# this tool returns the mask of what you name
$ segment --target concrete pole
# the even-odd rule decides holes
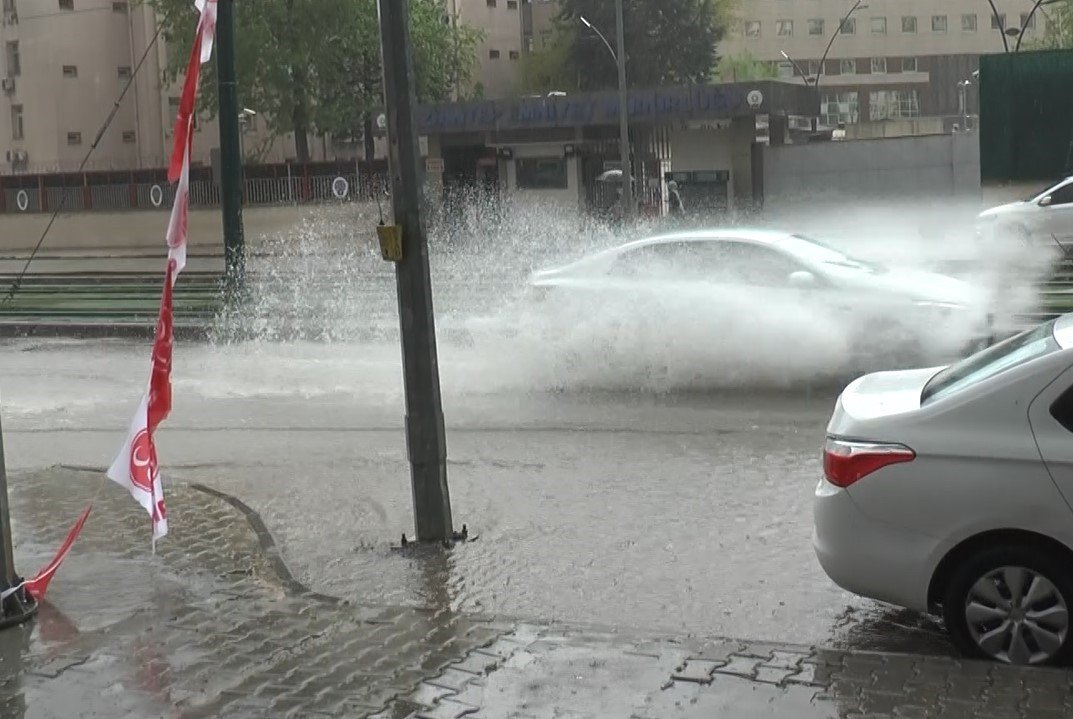
[[[0,588],[6,589],[16,585],[21,581],[15,570],[9,508],[9,502],[3,442],[2,426],[0,426]],[[37,605],[23,589],[6,598],[0,605],[0,629],[20,623],[28,619],[36,613]]]
[[[242,157],[235,59],[235,39],[234,0],[219,0],[216,30],[217,73],[219,101],[220,167],[220,195],[223,218],[226,281],[229,289],[240,287],[244,279],[245,267],[244,234],[242,215]]]
[[[617,49],[616,56],[618,68],[619,99],[620,107],[620,153],[623,176],[622,185],[623,219],[627,222],[633,218],[634,208],[628,120],[628,98],[627,81],[623,0],[616,0],[616,17]]]
[[[389,142],[389,155],[394,223],[402,232],[402,259],[396,263],[397,292],[400,316],[406,402],[406,426],[417,539],[421,541],[449,540],[454,536],[446,470],[446,442],[440,388],[427,239],[422,213],[424,206],[421,159],[415,115],[416,105],[408,23],[409,0],[378,0]]]

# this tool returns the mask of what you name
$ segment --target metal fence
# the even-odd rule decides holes
[[[162,179],[158,182],[137,181],[132,177],[129,182],[110,181],[94,184],[82,176],[72,177],[69,185],[50,186],[41,181],[30,183],[23,176],[12,181],[0,177],[0,213],[17,214],[55,211],[62,206],[64,211],[111,211],[133,209],[170,209],[175,197],[176,186]],[[244,203],[249,206],[342,202],[371,199],[387,187],[387,177],[380,172],[358,173],[352,171],[348,173],[286,176],[282,177],[247,177],[243,184]],[[190,184],[190,200],[193,207],[211,207],[220,205],[220,189],[214,180],[194,178]],[[22,186],[10,186],[7,182],[20,182]]]

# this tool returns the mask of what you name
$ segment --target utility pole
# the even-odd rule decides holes
[[[2,425],[0,427],[0,588],[5,590],[22,582],[15,572],[9,506],[5,459],[4,454]],[[36,613],[37,603],[21,589],[0,602],[0,628],[11,626],[25,621]]]
[[[618,69],[619,98],[620,110],[620,151],[622,170],[622,188],[623,218],[627,223],[633,218],[634,210],[633,191],[628,122],[628,93],[627,86],[625,40],[623,0],[616,0],[616,18],[617,48],[616,57]]]
[[[378,0],[389,149],[393,213],[396,232],[401,233],[401,257],[395,257],[406,397],[406,427],[417,541],[449,540],[454,536],[446,470],[446,441],[441,399],[427,240],[423,217],[423,173],[416,125],[414,77],[408,25],[409,0]]]
[[[216,32],[217,72],[219,103],[220,159],[220,195],[223,220],[226,283],[229,290],[235,290],[243,284],[245,269],[244,233],[242,215],[242,164],[241,141],[235,60],[235,39],[234,0],[218,0]]]

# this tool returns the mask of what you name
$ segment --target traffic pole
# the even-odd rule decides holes
[[[617,50],[616,54],[619,92],[620,158],[622,169],[622,186],[623,218],[628,223],[634,216],[633,185],[628,122],[628,91],[627,87],[625,37],[623,0],[616,0],[615,6],[616,14],[616,38]]]
[[[393,235],[400,251],[384,254],[396,263],[397,294],[400,318],[405,392],[407,441],[410,465],[417,541],[450,541],[454,536],[446,470],[446,443],[439,376],[426,230],[422,214],[424,206],[422,161],[415,118],[416,105],[413,68],[408,25],[409,0],[378,0],[383,64],[394,226],[381,233],[381,242],[386,235]]]
[[[18,585],[22,580],[15,571],[13,552],[5,458],[4,453],[2,424],[0,424],[0,589],[5,590]],[[37,603],[21,588],[0,602],[0,629],[22,623],[32,617],[37,612]]]
[[[217,55],[217,74],[219,103],[218,112],[220,143],[220,199],[222,208],[225,258],[225,277],[228,290],[238,289],[243,283],[245,272],[244,232],[242,214],[242,162],[235,54],[235,39],[234,0],[218,0],[215,42]]]

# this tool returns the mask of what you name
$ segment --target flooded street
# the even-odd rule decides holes
[[[466,348],[444,347],[444,402],[448,428],[449,476],[456,529],[465,523],[475,541],[455,548],[439,566],[394,550],[402,533],[413,531],[397,348],[389,344],[290,344],[220,347],[187,344],[176,349],[175,413],[158,437],[162,465],[170,479],[204,484],[237,495],[262,515],[296,575],[316,590],[367,604],[450,605],[465,611],[646,629],[838,645],[947,651],[944,639],[916,617],[890,613],[840,591],[824,576],[811,551],[811,495],[820,473],[819,450],[834,393],[816,388],[650,393],[564,389],[552,392],[495,383],[492,368],[516,358],[476,356]],[[146,347],[121,343],[7,341],[2,349],[5,378],[3,408],[9,469],[17,470],[60,464],[103,467],[109,463],[144,374]]]

